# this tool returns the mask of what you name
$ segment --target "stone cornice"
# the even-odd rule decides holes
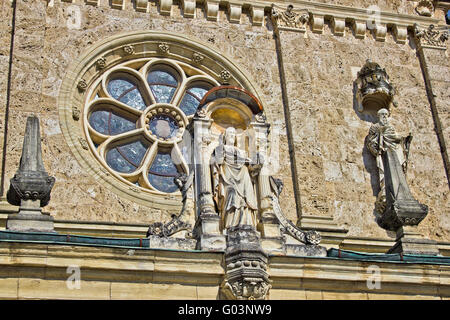
[[[0,288],[0,296],[14,298],[88,298],[97,298],[101,296],[98,291],[104,290],[102,299],[124,298],[121,294],[130,293],[140,287],[141,291],[124,296],[130,298],[173,298],[174,291],[167,292],[170,285],[175,285],[179,291],[177,297],[184,298],[189,297],[198,298],[197,286],[203,290],[211,288],[215,297],[220,283],[224,276],[222,264],[222,253],[157,250],[132,250],[124,248],[84,247],[35,243],[18,243],[0,242],[0,277],[2,281]],[[314,290],[323,292],[323,298],[330,298],[324,294],[332,295],[337,289],[343,294],[371,295],[375,298],[380,294],[395,294],[406,297],[418,295],[434,297],[448,297],[450,286],[449,278],[450,266],[413,263],[405,263],[346,260],[333,258],[287,257],[271,256],[269,260],[268,272],[272,280],[271,298],[277,299],[276,290],[290,290],[291,295],[303,290]],[[80,271],[80,290],[71,290],[66,286],[69,275],[68,266],[77,266]],[[367,285],[378,279],[381,285],[374,290]],[[191,293],[181,290],[182,286],[193,287]],[[163,284],[164,291],[156,291],[157,284]]]
[[[254,26],[264,26],[265,16],[270,15],[272,3],[280,8],[292,4],[295,10],[306,10],[309,14],[309,23],[313,32],[322,34],[324,21],[330,21],[334,34],[340,36],[344,34],[346,23],[350,23],[356,38],[364,38],[368,29],[372,31],[377,41],[384,41],[388,28],[392,30],[398,43],[406,43],[407,33],[408,28],[412,29],[415,23],[421,26],[437,25],[441,20],[434,18],[415,15],[400,14],[384,11],[373,11],[373,7],[359,8],[300,0],[293,0],[289,2],[272,1],[222,0],[205,0],[201,1],[189,0],[157,0],[159,14],[170,17],[173,13],[173,7],[178,6],[183,9],[182,13],[185,18],[196,18],[196,8],[204,8],[206,19],[212,21],[219,21],[219,10],[225,10],[228,14],[228,18],[231,23],[243,23],[242,15],[249,15]],[[149,0],[112,0],[109,5],[113,8],[121,10],[135,10],[141,12],[150,12]],[[85,4],[97,6],[104,4],[99,0],[85,0]],[[46,3],[53,6],[57,2],[72,3],[76,0],[53,0]]]

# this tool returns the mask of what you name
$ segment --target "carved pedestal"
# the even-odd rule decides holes
[[[439,253],[436,241],[424,238],[417,230],[417,226],[401,226],[397,231],[396,244],[387,252],[390,253],[414,254],[433,255],[438,255]]]
[[[242,300],[263,300],[268,297],[268,293],[271,287],[269,276],[267,269],[268,257],[261,247],[259,236],[254,228],[246,225],[228,229],[227,238],[227,248],[225,254],[225,261],[226,275],[221,287],[222,298]]]
[[[226,240],[224,235],[220,231],[220,218],[217,214],[213,213],[202,213],[197,221],[197,225],[194,231],[199,240],[197,244],[198,250],[215,251],[224,251],[226,247]]]

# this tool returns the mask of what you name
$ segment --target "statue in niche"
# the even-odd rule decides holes
[[[386,195],[384,158],[389,150],[389,155],[398,159],[395,162],[399,164],[404,175],[406,175],[409,150],[409,148],[412,138],[411,133],[406,137],[402,137],[398,135],[394,127],[389,124],[389,113],[387,109],[382,108],[377,112],[378,122],[371,126],[366,141],[367,148],[376,159],[377,166],[379,170],[379,179],[380,191],[377,197],[376,204],[376,211],[381,214],[386,210]]]
[[[251,159],[247,157],[246,151],[239,149],[236,145],[236,131],[234,127],[228,127],[219,142],[219,146],[215,148],[211,157],[211,167],[213,186],[214,199],[222,219],[222,225],[224,229],[246,225],[256,227],[256,216],[258,209],[258,204],[253,179],[258,175],[262,165],[262,160],[260,156],[257,157],[257,163],[252,163]]]

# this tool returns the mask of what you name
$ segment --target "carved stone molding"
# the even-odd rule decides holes
[[[371,28],[377,41],[384,41],[385,34],[390,30],[398,35],[396,39],[398,43],[406,43],[405,39],[406,35],[404,31],[406,27],[413,27],[414,23],[421,25],[438,24],[440,20],[428,15],[432,1],[418,1],[417,11],[423,15],[410,15],[381,11],[374,12],[368,8],[360,7],[361,8],[325,3],[317,1],[296,0],[294,13],[298,13],[311,23],[312,32],[321,33],[326,20],[331,21],[333,31],[336,36],[342,36],[345,29],[345,21],[349,21],[352,25],[355,37],[364,39],[369,23],[376,13],[377,27]],[[252,26],[264,26],[265,15],[271,16],[273,2],[271,1],[225,0],[226,1],[213,0],[198,1],[192,0],[182,0],[178,2],[171,0],[157,0],[158,14],[172,16],[172,6],[180,6],[184,18],[195,18],[197,6],[203,6],[207,20],[218,21],[219,10],[226,10],[230,23],[246,23],[247,19],[241,19],[241,15],[250,15]],[[128,9],[143,12],[149,12],[149,0],[135,0],[134,6],[126,5],[124,0],[112,0],[108,3],[112,8],[120,10]],[[288,23],[295,26],[284,26],[285,30],[306,32],[303,18],[299,23]],[[83,0],[86,4],[98,6],[99,0]],[[446,8],[447,4],[441,1],[436,1],[436,7]],[[282,3],[281,6],[275,6],[280,13],[288,11]],[[69,3],[73,0],[64,0]]]
[[[192,56],[192,61],[195,63],[200,63],[204,60],[204,56],[202,54],[195,52],[194,52]]]
[[[250,12],[252,19],[252,24],[258,26],[262,26],[264,21],[264,6],[260,6],[252,4],[251,6],[250,4]]]
[[[204,3],[206,15],[207,20],[213,21],[217,21],[218,19],[219,5],[219,1],[217,0],[213,0],[215,1],[205,1],[205,5]]]
[[[181,3],[183,11],[183,16],[186,18],[193,18],[195,17],[196,7],[196,1],[194,0],[182,0]]]
[[[322,33],[323,31],[324,21],[324,17],[325,16],[316,14],[317,15],[312,15],[311,22],[312,20],[312,31],[316,33]]]
[[[123,0],[111,0],[111,4],[112,8],[123,10],[125,5],[125,1]]]
[[[309,12],[306,10],[294,10],[293,5],[289,5],[285,10],[281,9],[272,3],[271,18],[274,28],[280,30],[284,30],[304,32],[306,31],[307,24],[309,20]]]
[[[334,35],[339,36],[343,36],[345,31],[345,20],[346,19],[333,17],[331,25],[332,25],[332,27]]]
[[[84,92],[87,88],[87,84],[85,80],[83,79],[82,79],[78,82],[77,87],[81,92]]]
[[[231,77],[231,73],[227,70],[226,71],[225,69],[221,71],[220,76],[221,79],[223,84],[228,84]]]
[[[240,23],[242,11],[242,6],[243,5],[230,2],[229,1],[227,8],[229,16],[229,19],[231,23]]]
[[[393,28],[394,35],[396,39],[396,42],[402,44],[406,43],[408,31],[407,30],[407,26],[403,25],[401,25],[395,24]]]
[[[432,24],[426,29],[423,28],[416,24],[414,26],[414,33],[416,42],[420,48],[426,48],[441,49],[445,50],[447,46],[446,47],[446,42],[449,37],[449,33],[448,29],[445,29],[441,27],[437,27]]]
[[[173,0],[159,0],[160,10],[161,15],[165,15],[169,16],[171,15]]]
[[[148,0],[137,0],[135,1],[136,5],[136,11],[143,12],[148,12]]]
[[[415,9],[416,12],[421,16],[431,17],[434,13],[435,8],[432,0],[421,0],[417,5]]]
[[[167,43],[163,42],[162,42],[158,44],[158,50],[164,54],[168,54],[169,52],[170,47]]]
[[[96,62],[97,68],[100,69],[100,70],[105,68],[106,66],[106,58],[104,57],[99,58]]]
[[[73,106],[72,109],[72,118],[76,121],[78,121],[80,118],[80,109],[75,106]]]
[[[356,38],[363,39],[365,38],[366,32],[366,27],[367,23],[366,20],[359,20],[355,19],[352,24],[353,31]]]
[[[127,45],[123,47],[123,51],[128,55],[130,55],[134,54],[135,51],[134,46],[130,45]]]

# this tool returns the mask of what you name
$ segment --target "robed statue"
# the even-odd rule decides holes
[[[402,175],[406,175],[409,147],[412,138],[411,134],[406,137],[400,136],[389,122],[389,113],[387,109],[382,108],[377,112],[378,122],[374,124],[370,127],[366,142],[366,145],[368,149],[375,158],[379,173],[379,179],[380,191],[377,197],[376,209],[380,214],[385,210],[386,202],[385,169],[386,157],[394,158],[390,162],[398,164]]]
[[[211,170],[212,174],[214,198],[217,208],[222,220],[222,225],[224,229],[245,225],[256,227],[258,205],[253,178],[259,173],[260,165],[252,163],[245,150],[239,149],[236,145],[236,130],[232,127],[228,127],[225,132],[219,140],[219,144],[214,150],[211,159]]]

